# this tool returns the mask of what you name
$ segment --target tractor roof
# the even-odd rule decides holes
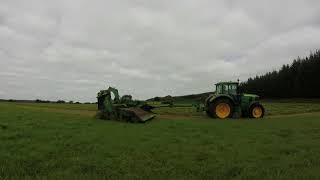
[[[215,84],[215,85],[228,84],[238,84],[238,82],[234,82],[231,81],[227,82],[220,82]]]

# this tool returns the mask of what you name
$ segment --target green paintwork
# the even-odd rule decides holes
[[[205,106],[204,110],[208,111],[209,105],[209,104],[215,101],[220,98],[225,98],[230,99],[230,100],[234,105],[235,113],[234,117],[247,116],[249,115],[249,110],[250,106],[254,103],[258,103],[259,101],[259,96],[254,94],[240,93],[239,90],[239,83],[237,82],[220,82],[214,85],[216,85],[216,92],[208,97],[205,102]]]
[[[249,113],[249,109],[252,104],[256,102],[259,102],[259,96],[251,94],[242,94],[240,97],[240,106],[242,110],[242,112],[246,117]]]
[[[151,113],[147,112],[142,109],[146,104],[146,103],[142,101],[132,100],[132,96],[130,95],[125,95],[120,98],[117,88],[110,87],[106,90],[102,90],[98,93],[97,97],[98,101],[98,111],[99,109],[98,117],[102,119],[112,119],[121,121],[140,122],[144,122],[149,120],[156,116],[155,115]]]

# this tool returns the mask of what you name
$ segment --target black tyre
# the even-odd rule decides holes
[[[256,104],[252,104],[249,109],[249,117],[252,118],[263,118],[264,116],[265,110],[263,106],[259,103],[254,103]]]
[[[224,98],[220,99],[218,99],[210,103],[209,102],[207,113],[210,117],[222,119],[231,118],[233,114],[234,110],[234,107],[232,102],[231,101],[231,100]]]

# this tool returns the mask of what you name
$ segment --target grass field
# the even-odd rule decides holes
[[[267,110],[267,115],[264,119],[214,120],[208,118],[203,113],[199,113],[190,108],[164,108],[155,110],[159,115],[153,120],[145,124],[135,124],[98,120],[93,118],[96,109],[96,105],[54,104],[8,103],[0,102],[0,179],[320,179],[320,105],[318,101],[312,102],[272,101],[263,103]]]

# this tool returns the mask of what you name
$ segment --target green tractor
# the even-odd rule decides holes
[[[265,112],[264,108],[259,101],[259,95],[240,93],[239,90],[239,82],[221,82],[216,84],[216,92],[208,97],[205,102],[205,110],[209,117],[224,119],[227,118],[237,118],[242,117],[259,118],[263,118]]]

